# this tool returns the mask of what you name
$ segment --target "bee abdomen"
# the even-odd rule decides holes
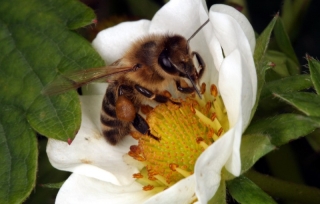
[[[121,139],[130,133],[130,122],[125,122],[118,119],[116,114],[115,107],[115,90],[114,86],[109,86],[103,100],[101,114],[100,119],[102,132],[104,136],[109,143],[113,145],[117,144]]]

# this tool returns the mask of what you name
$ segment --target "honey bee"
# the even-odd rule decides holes
[[[110,81],[102,102],[102,108],[100,118],[103,135],[110,144],[115,145],[133,130],[137,130],[144,135],[148,135],[157,140],[161,139],[151,134],[146,120],[138,113],[141,106],[145,100],[152,100],[161,103],[169,102],[178,103],[173,101],[168,94],[164,94],[167,90],[170,83],[174,82],[178,91],[185,94],[190,94],[195,92],[201,97],[197,85],[205,69],[205,64],[201,56],[196,52],[190,51],[189,42],[209,21],[208,19],[202,26],[198,28],[188,40],[180,35],[157,35],[155,34],[146,36],[132,44],[123,57],[107,67],[95,68],[79,71],[62,76],[44,89],[42,93],[48,95],[58,94],[69,90],[78,88],[93,81],[104,80]],[[199,73],[193,62],[194,57],[198,62],[199,67]],[[191,88],[184,80],[187,79],[193,84]]]

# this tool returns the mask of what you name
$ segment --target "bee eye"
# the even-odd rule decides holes
[[[159,65],[161,66],[163,70],[170,74],[174,74],[178,72],[178,71],[172,63],[170,62],[169,57],[169,53],[168,49],[164,49],[159,56],[158,61]]]

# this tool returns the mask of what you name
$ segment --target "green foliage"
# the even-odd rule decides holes
[[[268,70],[267,70],[265,79],[267,83],[268,82],[286,77],[288,77],[292,75],[298,75],[297,71],[299,71],[300,70],[297,64],[285,54],[279,51],[272,50],[268,50],[267,53],[266,57],[268,61],[272,62],[273,66]]]
[[[267,83],[264,87],[261,93],[261,101],[265,100],[265,98],[272,96],[273,96],[273,93],[287,93],[300,91],[312,87],[312,82],[309,75],[303,74],[305,75],[301,75],[291,76],[274,81]]]
[[[256,108],[257,108],[261,92],[265,82],[265,74],[266,70],[269,66],[265,56],[273,29],[275,25],[278,18],[277,14],[261,34],[256,41],[256,45],[254,53],[254,60],[256,68],[258,83],[257,95],[256,102],[253,108],[253,110],[251,116],[252,117],[255,112]]]
[[[53,97],[44,96],[40,94],[44,86],[54,79],[57,74],[67,71],[84,69],[89,67],[102,66],[103,62],[93,49],[89,43],[72,30],[90,24],[95,17],[93,12],[87,7],[75,0],[38,0],[26,1],[13,0],[0,2],[0,81],[0,102],[1,112],[0,117],[1,125],[2,155],[6,156],[0,169],[0,175],[1,189],[7,189],[0,192],[1,203],[20,203],[26,198],[34,186],[37,162],[37,147],[35,131],[52,138],[66,141],[69,138],[73,138],[79,127],[81,118],[80,106],[77,94],[74,92]]]
[[[290,93],[300,91],[312,87],[312,83],[309,75],[294,75],[296,76],[291,76],[283,78],[266,83],[262,90],[259,103],[259,107],[260,115],[263,114],[266,116],[271,113],[273,112],[277,112],[280,108],[284,107],[286,104],[281,102],[278,98],[275,98],[274,93]]]
[[[275,25],[274,30],[274,32],[275,38],[277,42],[277,44],[280,50],[285,54],[292,60],[296,63],[296,69],[294,69],[290,70],[292,74],[292,75],[297,74],[299,74],[299,62],[292,46],[288,35],[286,32],[281,18],[280,17]]]
[[[268,135],[271,139],[271,144],[278,146],[288,143],[290,141],[306,135],[312,132],[315,128],[319,127],[320,123],[311,118],[296,114],[283,114],[267,118],[252,122],[250,126],[246,130],[245,134],[261,134]]]
[[[241,158],[242,164],[241,168],[242,168],[241,172],[243,173],[250,169],[259,159],[268,153],[276,148],[271,142],[269,137],[268,135],[260,134],[252,134],[248,135],[243,135],[240,152],[241,152]]]
[[[307,56],[308,63],[310,71],[311,77],[312,82],[316,91],[319,96],[320,94],[320,65],[319,61],[309,56]]]
[[[256,203],[263,204],[274,204],[276,203],[268,194],[263,191],[254,183],[247,178],[243,176],[241,176],[233,180],[227,182],[227,186],[229,190],[229,192],[236,201],[240,203],[251,204],[258,204]]]
[[[0,192],[0,203],[22,203],[29,194],[34,186],[35,178],[36,180],[37,160],[38,156],[37,149],[37,143],[35,133],[29,126],[26,120],[25,115],[23,110],[21,110],[14,106],[0,106],[1,117],[0,118],[0,154],[2,158],[0,161],[0,188],[2,189]]]
[[[277,97],[292,105],[298,110],[309,116],[320,117],[320,108],[319,103],[320,105],[320,96],[312,93],[298,92],[291,92],[293,93],[289,93],[273,94]]]

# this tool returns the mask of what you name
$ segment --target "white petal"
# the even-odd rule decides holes
[[[138,20],[140,21],[122,23],[110,28],[104,30],[99,32],[97,36],[92,43],[93,46],[98,52],[101,56],[106,62],[108,65],[119,59],[123,57],[124,53],[128,50],[132,43],[133,42],[147,34],[149,29],[150,21],[146,20]]]
[[[209,17],[215,31],[213,31],[221,45],[223,49],[225,56],[227,56],[236,49],[240,51],[242,62],[247,73],[249,73],[249,78],[246,78],[250,84],[251,90],[246,90],[252,96],[254,96],[250,98],[251,101],[249,105],[254,104],[256,96],[257,86],[257,81],[256,72],[253,60],[253,55],[247,38],[239,24],[231,17],[225,14],[214,12],[210,9]]]
[[[81,96],[82,110],[82,123],[79,131],[71,145],[61,141],[50,139],[47,145],[47,154],[52,165],[56,168],[62,170],[74,172],[95,178],[112,182],[117,185],[121,184],[122,185],[133,182],[132,174],[138,172],[135,167],[127,165],[122,159],[123,155],[128,152],[130,146],[137,142],[131,137],[127,137],[116,146],[109,145],[101,134],[100,131],[100,114],[102,99],[103,95],[100,96]]]
[[[234,132],[232,144],[232,152],[230,156],[227,161],[225,166],[228,171],[235,176],[239,176],[241,172],[241,166],[240,149],[242,134],[243,121],[241,117],[234,127]]]
[[[195,189],[195,179],[194,174],[190,176],[181,180],[177,183],[164,191],[153,196],[143,204],[151,204],[155,203],[159,204],[176,203],[192,203],[194,195]]]
[[[227,110],[230,128],[222,137],[201,154],[196,163],[195,169],[196,183],[197,186],[196,191],[200,203],[205,203],[214,195],[220,184],[222,167],[226,165],[227,170],[234,175],[240,175],[241,165],[239,150],[242,132],[242,121],[241,102],[242,86],[245,81],[243,81],[242,71],[241,56],[238,50],[236,48],[231,54],[226,57],[222,63],[219,74],[219,82],[218,84],[221,95]]]
[[[128,186],[115,186],[110,183],[73,173],[67,180],[63,185],[59,191],[56,200],[56,204],[75,204],[73,203],[81,204],[85,204],[92,203],[96,204],[113,203],[131,203],[141,203],[147,199],[151,196],[149,192],[142,190],[142,186],[135,182]]]
[[[242,87],[243,83],[246,83],[243,78],[242,74],[242,70],[241,57],[239,51],[236,49],[229,55],[225,58],[221,66],[219,74],[219,81],[218,85],[220,93],[227,111],[229,122],[230,127],[234,127],[240,116],[241,102]]]
[[[185,38],[189,38],[193,33],[196,29],[200,27],[200,25],[208,19],[207,10],[203,3],[203,2],[191,0],[171,0],[158,11],[153,18],[150,27],[150,33],[161,33],[166,34],[170,33],[179,34],[185,37]]]
[[[241,13],[239,11],[232,7],[221,4],[214,4],[210,9],[210,11],[227,14],[235,19],[241,27],[245,34],[250,44],[252,54],[254,51],[256,41],[255,40],[255,36],[254,31],[250,23],[246,17]]]
[[[232,148],[233,139],[235,132],[234,128],[231,128],[228,132],[223,135],[220,139],[206,149],[200,156],[197,161],[195,165],[195,173],[194,173],[196,180],[196,194],[200,203],[207,203],[213,196],[217,190],[220,184],[221,176],[221,170],[225,164],[231,154]]]
[[[221,69],[219,73],[219,89],[227,111],[230,127],[234,127],[234,136],[232,139],[232,152],[231,156],[228,160],[226,167],[229,172],[237,176],[240,174],[241,168],[240,153],[240,149],[241,137],[244,130],[244,121],[248,122],[252,107],[251,100],[252,94],[251,89],[252,89],[249,78],[248,73],[246,73],[244,67],[240,52],[236,49],[229,55],[225,59],[222,64]]]

